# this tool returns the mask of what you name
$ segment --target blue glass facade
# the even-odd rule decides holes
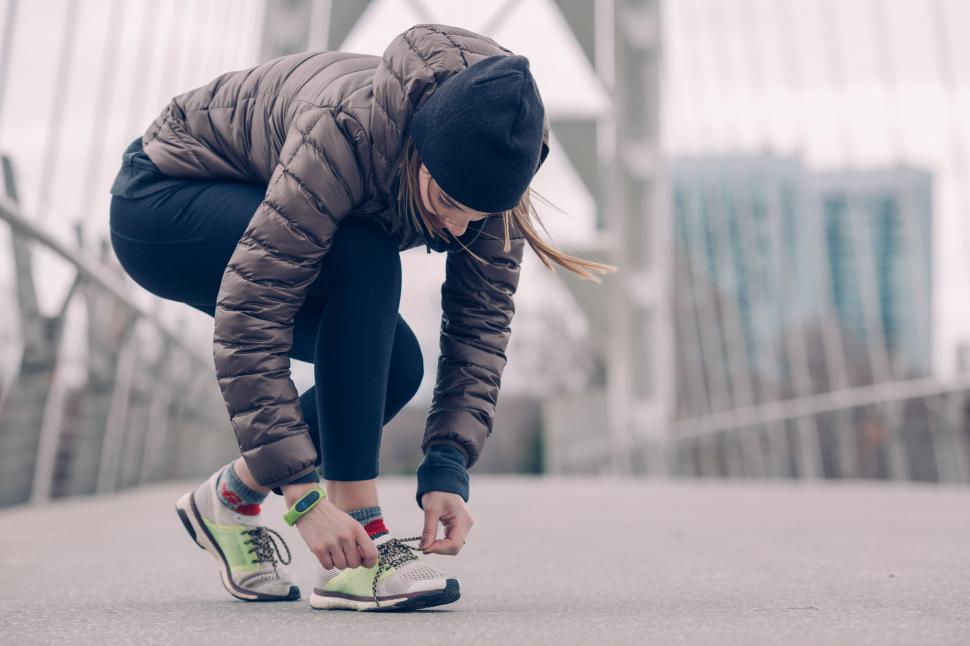
[[[925,376],[932,371],[932,177],[924,171],[902,168],[816,173],[805,169],[798,159],[766,156],[677,159],[669,167],[675,239],[674,311],[678,362],[678,415],[687,416],[730,407],[737,407],[834,389],[833,370],[842,370],[846,387],[882,380]],[[697,401],[698,388],[687,381],[704,378],[705,402]]]

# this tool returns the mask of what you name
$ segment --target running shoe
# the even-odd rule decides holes
[[[459,580],[428,565],[426,560],[420,560],[421,549],[404,543],[410,541],[420,541],[421,537],[398,539],[386,534],[374,539],[379,555],[378,563],[370,568],[363,566],[352,568],[323,570],[308,603],[315,609],[343,609],[363,611],[374,610],[413,610],[451,603],[459,599]]]
[[[219,501],[216,485],[220,469],[196,489],[185,494],[176,502],[176,510],[186,530],[197,545],[212,555],[219,563],[222,583],[230,594],[240,599],[250,601],[280,601],[300,599],[300,590],[283,566],[291,562],[290,551],[282,537],[271,528],[257,525],[258,517],[242,515],[229,509]],[[280,543],[287,554],[286,559],[281,556]]]

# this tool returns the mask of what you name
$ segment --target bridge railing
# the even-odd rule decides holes
[[[186,344],[179,330],[169,328],[157,315],[134,300],[104,242],[97,257],[65,245],[38,226],[21,211],[12,159],[2,156],[3,193],[0,197],[0,217],[9,227],[9,246],[13,263],[16,302],[4,304],[16,309],[19,322],[20,356],[3,358],[14,365],[13,376],[0,391],[0,505],[43,501],[56,496],[102,493],[152,480],[199,475],[228,459],[234,450],[226,414],[215,378],[211,357]],[[73,269],[75,276],[60,306],[52,316],[40,312],[33,265],[38,248],[54,254]],[[67,378],[72,368],[81,373],[81,380]],[[80,365],[72,365],[72,355],[81,355]]]
[[[231,0],[112,0],[104,2],[63,1],[47,3],[0,0],[0,154],[4,155],[0,207],[0,425],[0,506],[70,495],[102,493],[148,481],[202,475],[238,453],[213,370],[206,315],[151,297],[123,274],[108,244],[109,188],[125,147],[151,123],[173,96],[203,84],[229,69],[240,69],[258,62],[267,13],[278,10],[278,3],[238,3]]]
[[[970,484],[970,383],[965,379],[947,383],[928,378],[881,384],[780,401],[693,418],[676,420],[659,433],[638,436],[617,450],[603,433],[589,433],[589,420],[601,418],[605,398],[588,395],[580,401],[574,396],[546,401],[545,416],[554,432],[546,436],[547,471],[565,473],[611,472],[619,464],[627,464],[629,473],[675,477],[781,478],[808,479],[874,479],[936,482],[947,484]]]

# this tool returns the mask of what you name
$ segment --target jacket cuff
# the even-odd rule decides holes
[[[422,499],[423,494],[432,491],[442,491],[459,494],[467,504],[469,497],[469,477],[463,453],[453,446],[446,444],[434,444],[429,446],[422,463],[417,472],[417,486],[416,501],[418,506],[423,510]]]
[[[432,444],[446,443],[453,445],[463,453],[467,461],[466,467],[470,468],[477,462],[480,452],[489,433],[489,427],[482,423],[480,416],[469,410],[452,408],[442,408],[429,412],[422,447],[426,453]]]
[[[274,490],[316,470],[318,462],[318,452],[313,440],[308,432],[288,436],[272,442],[243,450],[242,455],[255,480],[263,487]]]
[[[315,469],[309,473],[283,484],[302,484],[307,483],[320,482],[319,475]],[[281,488],[283,485],[273,488],[272,491],[278,495],[283,495]]]

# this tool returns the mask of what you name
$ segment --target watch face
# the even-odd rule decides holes
[[[319,499],[320,495],[318,491],[312,491],[296,503],[295,510],[298,512],[303,512]]]

